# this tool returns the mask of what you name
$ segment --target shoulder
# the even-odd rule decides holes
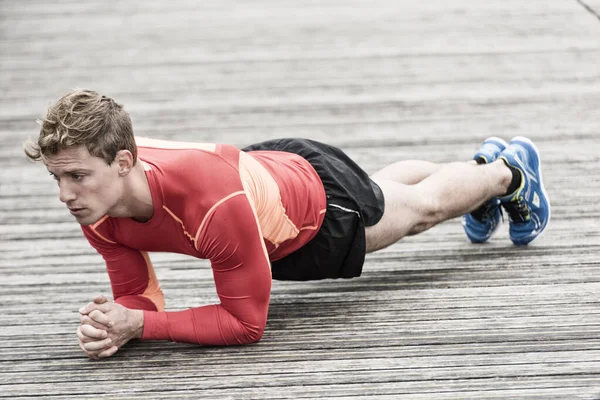
[[[239,163],[241,150],[229,144],[211,143],[204,143],[173,141],[154,139],[142,137],[136,137],[136,143],[139,157],[143,160],[166,169],[170,167],[175,169],[179,172],[185,172],[189,167],[194,171],[196,166],[210,167],[205,169],[210,171],[212,166],[217,168],[221,168],[227,165],[235,169]]]

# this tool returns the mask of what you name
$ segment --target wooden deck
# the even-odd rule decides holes
[[[225,1],[146,1],[0,0],[0,398],[23,399],[37,396],[54,399],[130,398],[283,399],[309,398],[446,399],[600,399],[600,212],[597,204],[600,194],[600,3],[596,0],[382,1],[287,0]],[[20,143],[38,134],[35,121],[61,93],[75,86],[94,88],[126,104],[138,135],[194,141],[228,142],[239,145],[277,137],[303,136],[338,144],[371,173],[393,160],[420,158],[440,162],[468,159],[487,136],[529,135],[541,149],[547,188],[553,203],[553,221],[545,236],[526,248],[512,247],[505,228],[488,245],[469,245],[457,219],[368,257],[361,279],[302,283],[274,282],[267,332],[259,344],[244,347],[208,348],[162,342],[136,342],[102,363],[87,360],[76,345],[77,309],[97,293],[109,293],[108,279],[99,256],[87,245],[74,221],[58,200],[56,186],[43,167],[25,162]],[[152,256],[170,309],[180,309],[217,301],[208,263],[166,253]]]

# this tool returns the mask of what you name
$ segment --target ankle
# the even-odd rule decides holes
[[[508,180],[503,182],[505,190],[501,197],[505,197],[511,195],[517,191],[520,187],[523,179],[522,174],[520,170],[511,166],[503,159],[499,159],[498,161],[502,161],[505,173],[505,178],[508,178]]]
[[[503,197],[511,193],[507,193],[511,188],[514,178],[512,171],[502,159],[498,159],[488,165],[489,169],[493,169],[493,174],[495,183],[494,196]]]

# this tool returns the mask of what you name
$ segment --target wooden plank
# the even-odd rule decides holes
[[[484,389],[478,390],[463,390],[435,392],[413,393],[400,389],[390,393],[385,393],[385,388],[375,387],[371,385],[316,386],[286,387],[279,388],[279,395],[269,388],[237,389],[216,390],[212,389],[204,389],[199,393],[191,389],[180,389],[158,392],[148,392],[134,388],[122,390],[111,394],[93,393],[94,398],[113,398],[117,396],[123,398],[146,398],[158,395],[162,398],[195,398],[199,395],[209,398],[264,399],[283,399],[290,398],[313,399],[337,399],[352,391],[351,397],[365,399],[373,398],[392,399],[430,399],[434,394],[436,398],[447,399],[482,398],[497,399],[553,399],[562,400],[572,397],[598,382],[588,380],[581,383],[573,385],[566,383],[567,387],[536,387],[537,381],[529,388],[513,387],[508,383],[503,387],[491,390]],[[59,399],[72,399],[71,396],[52,395],[48,398]],[[340,393],[330,397],[326,393]],[[29,397],[10,397],[14,399],[23,399]],[[594,398],[583,395],[581,399]],[[467,382],[468,386],[472,382]]]
[[[524,396],[538,390],[550,396],[556,394],[572,398],[590,387],[597,387],[599,381],[596,376],[585,375],[581,377],[559,378],[542,377],[536,378],[519,377],[518,382],[502,377],[493,377],[470,380],[466,379],[437,379],[437,388],[425,387],[423,380],[409,381],[405,384],[397,381],[385,382],[377,382],[378,372],[358,371],[354,373],[350,370],[343,374],[337,374],[336,378],[350,379],[354,377],[360,382],[323,383],[319,374],[308,374],[311,383],[301,386],[294,385],[293,381],[297,376],[282,375],[266,379],[259,376],[248,376],[241,383],[244,387],[240,388],[236,381],[231,382],[231,377],[224,379],[200,376],[178,376],[176,380],[167,380],[161,385],[155,381],[137,380],[124,382],[111,382],[112,394],[125,397],[134,395],[162,397],[175,392],[191,397],[199,395],[214,398],[230,395],[235,398],[320,398],[333,394],[337,397],[354,396],[371,397],[425,394],[431,396],[438,393],[447,395],[452,394],[456,399],[476,393],[487,397],[487,391],[491,391],[494,396],[504,392],[507,398],[529,398]],[[83,381],[94,388],[90,389],[77,383],[68,385],[68,394],[74,396],[90,393],[95,397],[103,394],[99,381]],[[51,398],[63,395],[51,384],[22,385],[26,388]],[[7,386],[7,390],[0,397],[15,398],[11,386]],[[362,382],[362,376],[372,381],[366,383]],[[561,372],[550,366],[549,372]],[[598,393],[596,389],[590,393]]]

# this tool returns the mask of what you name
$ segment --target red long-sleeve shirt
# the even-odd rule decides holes
[[[325,192],[316,171],[305,159],[292,153],[271,151],[243,152],[231,145],[190,143],[157,140],[137,137],[138,158],[143,164],[151,192],[154,210],[152,218],[144,224],[129,218],[115,218],[106,216],[93,225],[82,227],[84,235],[105,260],[115,301],[129,308],[144,310],[144,327],[142,339],[162,339],[211,345],[225,345],[255,342],[261,338],[266,322],[271,284],[270,262],[284,257],[312,239],[322,223],[326,206]],[[203,306],[175,312],[164,311],[164,298],[147,252],[161,252],[181,253],[210,260],[220,304]]]

